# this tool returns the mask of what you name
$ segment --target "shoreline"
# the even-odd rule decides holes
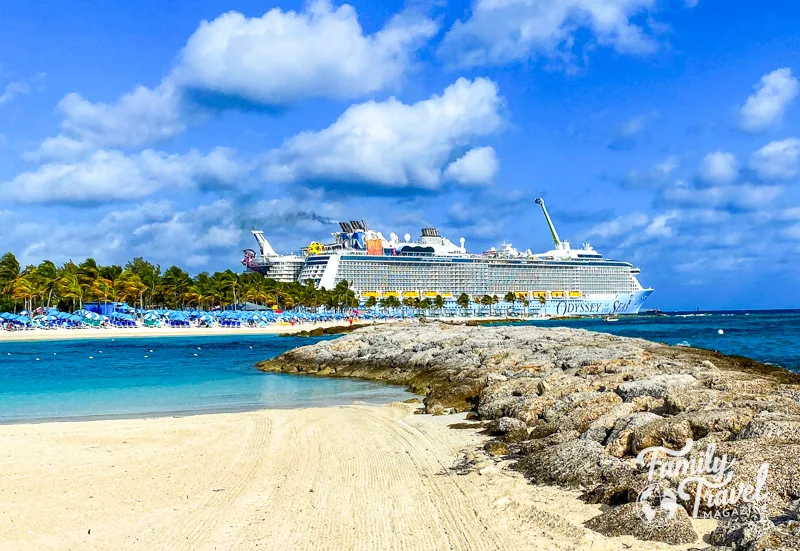
[[[256,328],[242,327],[238,328],[206,327],[172,328],[168,327],[152,328],[147,327],[125,328],[114,328],[44,329],[38,329],[14,331],[0,331],[0,343],[57,340],[96,340],[114,338],[145,338],[243,336],[264,335],[297,336],[309,336],[304,333],[317,330],[336,330],[328,334],[345,333],[365,326],[400,323],[408,323],[416,317],[404,319],[378,319],[354,321],[352,326],[346,322],[338,321],[297,324],[293,326],[289,324],[277,324]],[[533,321],[538,318],[516,318],[494,317],[490,318],[448,317],[449,318],[426,318],[455,325],[473,324],[477,325]]]
[[[410,391],[425,392],[424,411],[437,417],[465,411],[481,422],[493,438],[483,446],[487,454],[512,460],[531,483],[579,490],[585,502],[605,505],[603,513],[586,526],[607,536],[632,535],[641,541],[665,541],[673,545],[697,542],[702,536],[691,517],[694,491],[680,495],[680,478],[658,480],[683,500],[659,530],[640,520],[638,503],[652,479],[636,458],[648,450],[660,448],[693,455],[711,453],[728,458],[737,465],[726,480],[733,488],[746,486],[767,464],[769,476],[764,479],[765,497],[755,517],[731,515],[731,509],[741,502],[716,504],[702,489],[703,514],[731,520],[716,527],[712,541],[744,547],[743,535],[760,526],[759,538],[769,547],[797,536],[800,523],[792,523],[798,492],[797,466],[800,461],[800,374],[753,360],[692,347],[674,347],[646,340],[562,327],[510,326],[478,327],[431,323],[424,327],[369,327],[337,339],[298,348],[256,365],[264,371],[323,376],[365,378],[406,385]]]
[[[56,340],[90,340],[116,338],[126,339],[131,338],[207,337],[230,336],[281,335],[289,336],[316,329],[339,329],[350,330],[349,324],[338,322],[322,322],[313,324],[283,325],[273,325],[257,328],[222,328],[218,327],[204,328],[148,328],[144,327],[130,328],[97,328],[9,331],[0,331],[0,343],[7,342],[22,342]],[[373,324],[388,323],[381,320],[367,322]],[[364,325],[365,321],[359,324]]]

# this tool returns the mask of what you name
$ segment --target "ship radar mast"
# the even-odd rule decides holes
[[[536,198],[535,203],[541,206],[542,210],[550,231],[556,247],[559,250],[563,248],[563,244],[560,239],[558,234],[546,208],[544,200],[541,198]]]

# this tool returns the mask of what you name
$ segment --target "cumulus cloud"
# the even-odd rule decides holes
[[[25,158],[29,160],[49,160],[70,159],[89,150],[105,148],[134,148],[173,137],[183,131],[187,124],[186,114],[182,105],[181,93],[171,83],[165,83],[154,89],[140,86],[111,103],[92,102],[75,93],[68,94],[57,105],[63,115],[61,135],[45,139],[37,150],[25,153]]]
[[[272,152],[265,172],[268,179],[282,182],[339,183],[353,182],[386,188],[410,187],[434,189],[444,183],[446,169],[454,159],[454,153],[477,139],[497,131],[503,123],[501,112],[503,104],[496,83],[484,78],[469,80],[460,78],[441,94],[408,106],[393,97],[383,102],[372,101],[351,106],[329,127],[317,132],[303,132],[287,140],[282,147]],[[466,177],[468,169],[475,170],[480,163],[485,176],[489,172],[485,162],[490,159],[490,152],[484,148],[456,161],[451,175]]]
[[[310,3],[304,12],[286,11],[274,8],[260,17],[248,18],[237,12],[228,12],[209,22],[203,22],[187,42],[174,76],[182,86],[239,98],[260,104],[282,106],[312,97],[356,98],[395,85],[407,70],[414,52],[437,32],[437,25],[429,19],[403,14],[396,16],[381,30],[371,35],[364,35],[354,8],[346,4],[334,9],[327,0]]]
[[[438,31],[437,23],[409,12],[396,15],[379,31],[370,35],[364,34],[353,7],[346,4],[334,9],[327,0],[311,2],[303,12],[271,10],[260,17],[248,18],[234,10],[209,21],[202,22],[181,51],[177,64],[165,79],[155,87],[138,86],[112,102],[93,102],[76,93],[67,94],[57,105],[63,115],[62,134],[44,141],[39,150],[27,153],[28,159],[66,159],[75,152],[101,148],[134,148],[156,143],[177,136],[191,123],[203,119],[204,107],[249,108],[253,106],[281,107],[314,97],[346,99],[356,98],[397,85],[412,64],[415,52]]]
[[[794,138],[789,138],[779,141],[773,141],[753,153],[750,159],[750,166],[760,178],[767,180],[788,179],[795,177],[800,173],[800,139]]]
[[[700,178],[705,182],[712,184],[723,185],[732,183],[738,178],[739,170],[737,159],[732,153],[720,151],[716,151],[707,155],[702,162],[699,173]]]
[[[111,200],[130,200],[143,198],[165,188],[178,189],[232,185],[248,172],[248,166],[235,159],[234,151],[224,148],[217,148],[205,155],[193,150],[183,155],[171,154],[150,150],[146,150],[135,155],[127,155],[117,150],[98,150],[77,161],[44,163],[37,170],[19,174],[11,180],[0,185],[6,197],[22,202],[44,204],[71,203],[94,203]]]
[[[209,204],[182,210],[169,201],[151,201],[142,203],[130,209],[112,211],[84,221],[62,222],[56,219],[44,220],[7,211],[0,211],[0,241],[16,252],[22,264],[37,263],[46,258],[59,263],[71,259],[94,258],[101,263],[123,263],[135,256],[142,256],[164,267],[178,263],[181,258],[196,258],[191,267],[195,269],[229,266],[238,260],[237,246],[246,233],[235,225],[236,208],[229,201],[219,200]],[[38,241],[34,236],[47,236]]]
[[[790,68],[779,68],[763,76],[760,81],[755,87],[755,91],[746,101],[740,111],[740,125],[744,130],[752,132],[761,131],[780,123],[787,108],[794,100],[800,92],[800,86],[797,79],[793,76]]]
[[[490,183],[493,179],[499,168],[499,163],[494,148],[488,147],[482,147],[474,148],[452,163],[448,165],[445,171],[445,176],[459,183],[467,185],[477,185]]]
[[[667,202],[687,207],[722,209],[737,211],[752,211],[769,205],[782,193],[783,188],[779,186],[760,186],[747,183],[732,185],[716,186],[704,188],[694,188],[684,184],[679,184],[664,191],[663,198]]]
[[[438,53],[458,66],[475,66],[499,64],[541,56],[569,61],[574,54],[577,35],[582,31],[589,31],[596,43],[623,53],[648,53],[657,49],[657,43],[641,25],[633,22],[634,17],[649,13],[655,4],[654,0],[607,0],[600,2],[593,0],[475,0],[470,17],[463,21],[457,21],[446,35]]]

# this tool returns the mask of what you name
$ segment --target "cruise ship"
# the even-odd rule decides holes
[[[387,240],[382,233],[371,230],[363,221],[339,222],[340,231],[332,233],[332,243],[312,242],[297,254],[281,255],[275,252],[262,231],[252,231],[260,250],[246,249],[242,263],[247,269],[284,282],[312,280],[318,288],[330,289],[345,279],[363,303],[370,298],[396,297],[400,299],[442,297],[447,308],[456,309],[456,298],[465,293],[473,300],[486,296],[497,297],[502,304],[506,296],[515,295],[513,307],[531,314],[559,316],[576,316],[636,314],[653,289],[643,287],[638,280],[639,269],[627,262],[606,259],[588,244],[576,249],[560,238],[541,198],[537,198],[554,243],[554,249],[541,253],[517,250],[509,244],[477,254],[467,252],[464,237],[456,244],[440,234],[436,228],[423,228],[421,237],[414,242],[408,233],[401,239],[392,232]]]

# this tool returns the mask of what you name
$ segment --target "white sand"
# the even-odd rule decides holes
[[[333,321],[334,322],[305,323],[292,326],[288,324],[276,324],[261,328],[224,328],[220,327],[204,328],[191,327],[187,328],[171,328],[167,327],[155,328],[140,327],[132,328],[112,328],[51,329],[51,330],[36,329],[20,331],[6,331],[0,330],[0,342],[7,341],[57,340],[76,339],[102,339],[135,337],[206,336],[288,334],[328,327],[342,327],[347,326],[349,322]],[[385,323],[382,321],[370,321],[356,322],[359,323]]]
[[[35,329],[15,331],[0,330],[0,342],[16,341],[123,338],[133,337],[206,336],[289,334],[312,330],[317,328],[346,327],[350,324],[342,320],[336,321],[298,324],[293,326],[289,324],[275,324],[260,328],[224,328],[220,327],[204,328],[193,327],[185,328],[162,327],[158,328],[139,327],[133,328],[91,328],[69,329]],[[440,318],[450,323],[460,323],[470,321],[504,321],[508,319],[503,317],[482,317],[476,318],[454,317]],[[414,318],[406,320],[358,320],[353,323],[360,325],[384,323],[416,323]],[[541,320],[547,318],[528,318]]]
[[[478,448],[481,438],[472,430],[454,430],[446,427],[464,417],[412,415],[406,405],[280,410],[170,418],[79,422],[0,426],[0,550],[226,550],[375,549],[453,550],[588,549],[600,551],[623,549],[676,549],[665,545],[647,544],[628,537],[609,539],[584,529],[580,523],[599,513],[601,508],[580,503],[575,492],[534,486],[488,459],[482,474],[456,475],[451,469],[462,450]]]

